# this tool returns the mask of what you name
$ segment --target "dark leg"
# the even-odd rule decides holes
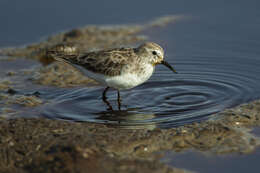
[[[109,87],[106,87],[104,91],[103,92],[102,97],[103,101],[107,99],[106,94],[106,93],[109,89]]]
[[[121,110],[121,103],[120,92],[121,91],[117,90],[118,98],[117,97],[118,105],[118,109]]]
[[[107,87],[106,89],[105,87],[104,93],[103,91],[102,98],[103,102],[105,102],[109,108],[107,109],[109,110],[113,110],[112,106],[110,104],[107,99],[106,94],[106,93],[109,89],[109,87]]]

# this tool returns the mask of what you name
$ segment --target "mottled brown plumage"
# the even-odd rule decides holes
[[[138,58],[136,54],[133,49],[127,48],[122,48],[120,49],[115,49],[107,50],[96,52],[92,52],[81,55],[76,58],[72,59],[69,59],[70,62],[75,64],[80,65],[90,71],[97,73],[103,74],[109,76],[115,76],[120,75],[123,68],[125,66],[131,61]]]
[[[152,42],[148,42],[143,44],[136,48],[118,48],[106,50],[96,51],[78,54],[73,52],[63,51],[68,49],[63,47],[58,49],[50,50],[49,53],[54,59],[68,63],[72,65],[77,65],[82,67],[92,72],[102,74],[108,76],[114,76],[121,75],[121,73],[143,73],[145,69],[144,69],[143,65],[146,63],[150,63],[154,65],[160,64],[163,59],[164,53],[163,49],[157,44]],[[69,50],[73,49],[69,47]]]
[[[117,49],[104,50],[96,52],[90,52],[82,54],[76,55],[78,54],[64,54],[61,52],[53,52],[49,51],[56,60],[60,61],[64,61],[73,65],[74,64],[84,67],[86,69],[95,73],[98,73],[110,76],[113,76],[120,75],[123,67],[129,65],[129,62],[134,62],[139,58],[134,49],[130,48],[115,48]]]

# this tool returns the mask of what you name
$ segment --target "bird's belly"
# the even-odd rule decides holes
[[[131,74],[127,74],[125,75],[121,75],[117,76],[109,77],[106,78],[106,82],[109,87],[112,87],[118,89],[129,89],[141,84],[142,83],[146,81],[141,80],[138,76]]]
[[[95,80],[103,85],[118,89],[130,89],[143,83],[148,80],[151,76],[154,70],[154,68],[149,68],[146,72],[141,74],[131,73],[127,73],[116,76],[108,76],[101,74],[92,72],[82,68],[83,67],[77,67],[83,74]]]
[[[132,73],[128,73],[122,74],[118,76],[108,77],[106,78],[106,82],[108,86],[119,89],[130,89],[139,85],[143,83],[148,80],[151,76],[153,72],[153,68],[151,69],[150,69],[144,73],[140,74]]]

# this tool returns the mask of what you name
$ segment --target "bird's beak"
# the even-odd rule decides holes
[[[167,62],[163,60],[159,63],[165,65],[167,67],[172,71],[177,74],[177,71]]]

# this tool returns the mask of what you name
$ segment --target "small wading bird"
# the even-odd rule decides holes
[[[67,55],[59,51],[49,51],[50,55],[55,59],[69,64],[71,65],[80,71],[85,75],[95,80],[105,86],[107,86],[104,91],[102,99],[108,106],[112,111],[112,107],[107,100],[106,93],[109,89],[109,88],[113,88],[117,90],[118,96],[117,98],[119,111],[121,106],[120,94],[120,90],[125,89],[130,89],[139,85],[143,83],[149,79],[153,73],[156,65],[159,64],[163,64],[175,73],[177,73],[171,65],[164,60],[164,52],[162,48],[157,44],[152,42],[148,42],[143,44],[136,48],[117,48],[108,50],[104,50],[74,55]]]

